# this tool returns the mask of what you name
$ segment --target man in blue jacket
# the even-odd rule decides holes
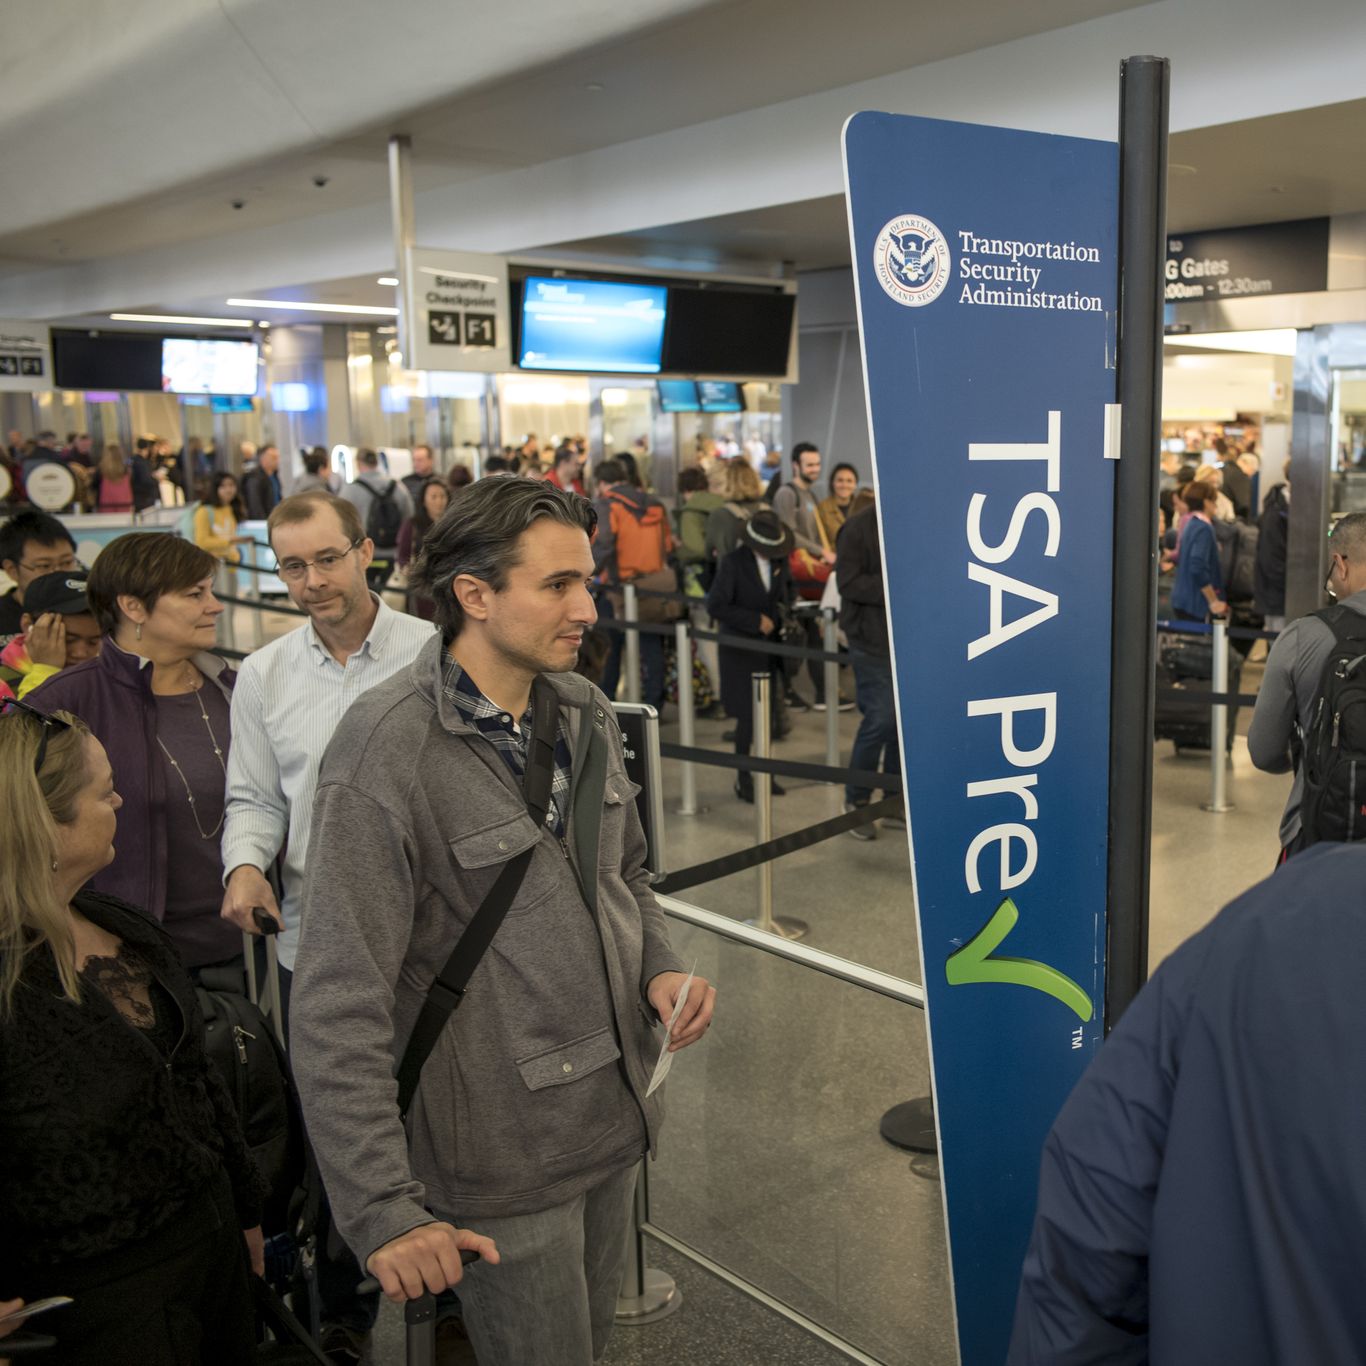
[[[1366,847],[1325,843],[1308,850],[1235,901],[1164,963],[1115,1028],[1062,1110],[1044,1147],[1037,1213],[1017,1305],[1009,1365],[1187,1366],[1361,1363],[1366,1345],[1366,1298],[1360,1285],[1366,1260],[1366,1166],[1361,1160],[1366,1111]]]

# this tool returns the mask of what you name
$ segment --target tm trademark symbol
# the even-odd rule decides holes
[[[1071,1047],[1073,1051],[1082,1049],[1083,1045],[1083,1028],[1076,1028],[1071,1035]]]

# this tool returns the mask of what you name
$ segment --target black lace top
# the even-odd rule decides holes
[[[86,961],[79,1004],[64,999],[50,951],[30,953],[8,1017],[0,1017],[0,1262],[0,1286],[22,1269],[130,1250],[169,1226],[227,1174],[242,1228],[259,1223],[263,1187],[222,1082],[203,1051],[203,1023],[196,996],[164,930],[116,898],[84,892],[73,903],[82,914],[123,941],[116,956]]]

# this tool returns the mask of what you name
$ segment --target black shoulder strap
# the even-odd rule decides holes
[[[1333,633],[1333,641],[1335,645],[1342,645],[1351,640],[1366,640],[1366,615],[1342,602],[1336,602],[1330,607],[1321,608],[1313,614]]]
[[[506,863],[433,982],[409,1038],[397,1073],[399,1113],[405,1120],[425,1064],[448,1021],[461,1002],[469,982],[516,897],[540,839]],[[558,720],[558,702],[553,686],[540,674],[534,681],[531,695],[533,718],[523,790],[529,813],[538,830],[544,826],[551,799]]]

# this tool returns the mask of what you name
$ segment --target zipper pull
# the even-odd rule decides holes
[[[233,1027],[234,1039],[241,1064],[245,1066],[248,1062],[247,1052],[243,1041],[244,1037],[255,1041],[256,1036],[239,1025]]]
[[[1340,712],[1335,712],[1333,720],[1333,725],[1330,743],[1332,747],[1336,748],[1339,742],[1340,722]]]

